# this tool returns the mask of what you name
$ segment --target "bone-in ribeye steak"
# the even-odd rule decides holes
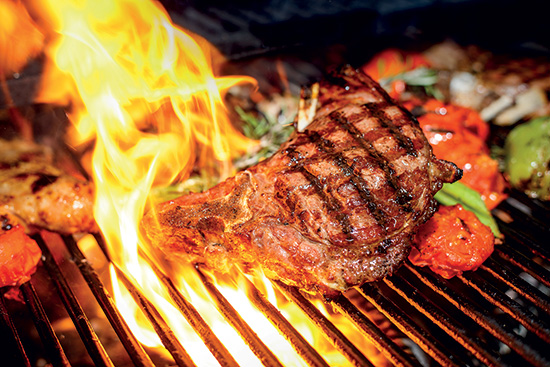
[[[313,120],[303,132],[295,132],[271,158],[241,172],[205,192],[187,195],[158,205],[143,218],[142,225],[151,241],[173,259],[175,255],[192,262],[203,263],[216,270],[225,271],[233,264],[259,265],[267,276],[309,290],[318,290],[328,296],[368,281],[375,281],[395,271],[408,255],[416,228],[434,213],[436,206],[433,196],[445,182],[453,182],[461,177],[461,172],[454,164],[436,159],[417,122],[408,111],[393,102],[384,90],[368,76],[348,66],[330,74],[320,84],[318,109]]]

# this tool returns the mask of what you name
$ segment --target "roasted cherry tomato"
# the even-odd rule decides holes
[[[413,248],[408,259],[416,266],[429,266],[431,270],[448,279],[465,271],[477,269],[493,252],[495,239],[491,229],[480,222],[475,214],[458,205],[452,206],[441,206],[431,219],[420,227],[415,239]]]
[[[485,142],[489,133],[489,125],[482,120],[477,112],[468,108],[445,104],[436,100],[428,100],[427,102],[409,101],[404,105],[411,110],[415,108],[420,109],[420,114],[417,118],[423,131],[430,143],[436,157],[453,162],[464,172],[461,182],[467,186],[479,192],[488,209],[492,210],[507,196],[505,192],[507,185],[504,177],[499,170],[498,162],[489,156],[489,150]]]
[[[397,99],[406,90],[406,83],[399,78],[391,79],[405,72],[410,71],[423,66],[428,67],[430,63],[420,53],[408,53],[394,49],[387,49],[377,54],[367,63],[361,69],[376,81],[380,82],[384,79],[390,79],[385,87],[392,98]]]
[[[18,224],[14,226],[8,225],[3,227],[0,236],[0,287],[9,286],[16,286],[21,284],[30,279],[30,276],[35,272],[37,264],[41,257],[41,250],[34,240],[27,236],[22,225]]]
[[[422,66],[429,66],[429,63],[427,59],[419,53],[408,53],[400,50],[389,48],[377,54],[367,63],[361,69],[372,78],[377,81],[384,78],[393,77],[404,72],[412,70]]]

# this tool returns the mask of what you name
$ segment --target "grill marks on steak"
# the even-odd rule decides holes
[[[408,203],[412,198],[406,190],[400,187],[394,171],[388,164],[387,160],[375,148],[371,142],[364,139],[363,133],[356,128],[348,119],[341,117],[338,112],[333,112],[330,117],[333,119],[351,134],[358,143],[376,163],[379,168],[383,170],[387,183],[395,192],[396,198],[400,204],[406,205],[410,209]]]
[[[202,262],[215,269],[224,270],[233,263],[260,265],[268,276],[309,290],[318,289],[328,295],[368,281],[377,280],[394,271],[407,256],[416,227],[432,216],[436,206],[433,196],[443,183],[457,180],[461,173],[453,164],[435,159],[427,141],[411,114],[393,103],[385,92],[366,75],[347,67],[320,83],[319,108],[311,124],[302,132],[297,132],[270,158],[203,193],[188,195],[159,205],[144,218],[143,227],[152,242],[170,256],[174,254],[195,262]]]
[[[366,181],[356,169],[357,164],[348,162],[344,152],[338,150],[333,142],[315,131],[311,132],[306,131],[303,136],[314,144],[316,149],[321,154],[308,158],[302,156],[299,164],[291,166],[289,170],[297,170],[312,184],[320,201],[325,203],[327,213],[335,219],[329,223],[337,222],[341,226],[335,230],[340,231],[346,236],[347,241],[355,240],[351,234],[354,230],[349,218],[349,214],[345,211],[346,205],[340,205],[344,200],[344,194],[354,195],[355,193],[359,196],[354,199],[358,206],[365,205],[369,210],[371,215],[382,228],[386,227],[386,216],[376,198],[371,192]],[[341,192],[332,189],[332,185],[338,187],[336,182],[325,189],[326,185],[322,182],[323,172],[327,172],[334,177],[346,177],[348,187],[342,187]],[[290,156],[295,156],[296,152],[292,146],[284,152]],[[331,132],[326,131],[324,135],[330,136]],[[351,162],[356,158],[351,156]],[[359,147],[353,146],[353,150]],[[298,139],[297,144],[301,144]]]
[[[388,235],[395,223],[392,219],[394,215],[409,213],[414,211],[410,204],[412,197],[407,187],[400,184],[395,171],[393,162],[407,155],[416,158],[418,154],[411,138],[402,134],[398,124],[392,123],[384,109],[389,109],[396,121],[403,120],[397,117],[405,113],[401,110],[395,110],[395,106],[385,101],[378,103],[372,102],[358,110],[346,106],[341,110],[334,111],[327,116],[328,123],[317,126],[312,126],[302,134],[282,153],[291,156],[291,161],[300,162],[290,166],[289,171],[298,170],[315,186],[320,200],[326,203],[327,213],[333,215],[334,219],[328,223],[339,223],[340,227],[335,232],[342,231],[348,241],[358,240],[352,234],[355,230],[348,216],[367,207],[369,217],[374,220],[382,234]],[[329,180],[333,178],[343,178],[345,182],[334,181],[326,186],[318,177],[323,177]],[[345,195],[338,195],[339,190],[344,191]],[[358,228],[365,227],[359,223]]]

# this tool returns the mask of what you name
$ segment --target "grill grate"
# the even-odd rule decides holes
[[[550,365],[550,355],[547,347],[550,342],[550,279],[548,251],[544,245],[550,231],[544,224],[550,212],[544,203],[528,200],[517,194],[501,205],[495,213],[502,218],[521,218],[510,222],[498,222],[506,238],[480,269],[449,280],[444,280],[430,271],[407,263],[394,275],[379,282],[366,284],[354,291],[327,302],[337,312],[345,316],[390,363],[397,366],[479,366]],[[54,366],[70,366],[72,362],[67,356],[65,342],[49,319],[42,300],[33,284],[35,278],[19,287],[34,325],[34,331],[20,329],[10,310],[10,304],[2,299],[0,306],[2,334],[10,340],[2,345],[3,353],[14,365],[31,366],[39,364],[27,354],[33,347],[23,335],[38,332],[44,353],[42,357]],[[94,366],[111,366],[115,365],[83,309],[72,285],[57,263],[44,236],[36,235],[35,239],[43,251],[42,263],[49,276],[49,280],[74,325]],[[73,263],[77,267],[127,353],[127,358],[134,366],[155,366],[150,354],[136,339],[119,313],[99,275],[80,249],[72,236],[62,236],[62,240]],[[342,329],[316,307],[309,296],[280,282],[273,282],[277,290],[299,308],[333,346],[354,366],[375,366],[369,353],[353,343]],[[243,319],[201,268],[195,270],[217,309],[238,333],[261,362],[267,366],[282,366],[280,359]],[[249,299],[288,341],[307,366],[329,366],[326,361],[251,281],[246,282]],[[197,309],[157,267],[152,266],[182,314],[221,366],[238,366],[236,360],[210,328]],[[186,341],[178,341],[162,316],[121,271],[116,272],[149,320],[177,366],[195,366],[201,363],[192,360],[186,350]],[[388,337],[384,328],[372,321],[372,310],[387,321],[403,338]],[[104,246],[101,237],[95,236],[100,247]]]

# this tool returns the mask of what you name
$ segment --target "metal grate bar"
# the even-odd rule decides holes
[[[501,292],[486,279],[475,273],[471,273],[466,275],[457,276],[464,284],[479,292],[484,297],[509,315],[524,326],[528,330],[534,333],[546,343],[550,343],[550,331],[547,325],[541,319],[534,315],[528,310]]]
[[[548,270],[543,267],[529,258],[505,245],[500,245],[495,249],[495,253],[509,262],[520,268],[531,275],[536,279],[546,286],[550,288],[550,276]]]
[[[93,235],[98,245],[109,262],[113,264],[117,275],[124,284],[126,288],[130,293],[134,300],[140,307],[151,324],[165,347],[171,355],[178,366],[196,366],[164,319],[154,306],[142,293],[127,276],[126,274],[111,261],[108,251],[102,236],[97,233]]]
[[[421,328],[404,312],[390,300],[383,296],[379,287],[372,284],[363,284],[358,290],[362,295],[406,335],[436,361],[443,366],[452,366],[457,367],[466,365],[462,363],[455,362],[458,358],[451,353],[448,349],[444,348],[434,337],[425,330]]]
[[[498,221],[499,226],[506,239],[506,244],[509,245],[514,242],[521,244],[521,246],[513,246],[515,247],[527,249],[534,254],[543,258],[547,261],[550,261],[550,250],[545,246],[545,242],[540,240],[550,236],[550,231],[548,227],[542,229],[538,226],[533,227],[533,224],[537,222],[534,217],[527,217],[529,220],[525,222],[518,222],[525,215],[516,214],[514,217],[514,221],[510,223],[505,223],[501,221]]]
[[[410,367],[415,366],[421,366],[419,362],[412,359],[411,355],[404,352],[403,348],[399,347],[390,339],[371,321],[352,304],[348,299],[343,296],[341,296],[329,302],[341,313],[345,315],[351,320],[353,321],[357,328],[363,332],[370,342],[396,366],[406,366]]]
[[[409,264],[405,262],[405,267],[416,276],[425,284],[437,293],[444,297],[452,304],[473,320],[481,325],[495,337],[510,347],[530,363],[537,366],[543,366],[549,363],[546,359],[519,338],[511,331],[507,330],[507,328],[489,315],[488,311],[478,307],[466,298],[453,291],[431,273],[423,269],[414,268]]]
[[[0,320],[2,321],[2,327],[4,331],[2,334],[10,334],[15,345],[19,356],[21,365],[27,367],[31,367],[31,365],[20,338],[18,333],[9,314],[4,301],[4,292],[0,292],[0,313],[2,316]],[[0,344],[2,349],[3,353],[9,353],[8,349],[9,350],[13,345],[9,343],[5,342]]]
[[[523,195],[518,195],[516,194],[499,204],[498,209],[508,213],[515,220],[509,224],[510,229],[518,228],[513,232],[520,233],[521,228],[528,228],[535,232],[548,232],[548,227],[545,220],[550,220],[547,209],[546,211],[542,208],[537,206],[536,202],[531,199],[527,198]],[[524,232],[527,236],[527,231]]]
[[[503,282],[516,292],[522,297],[533,303],[548,314],[550,314],[550,298],[539,290],[539,289],[531,285],[521,278],[510,274],[514,274],[509,267],[498,262],[496,257],[490,257],[480,268],[478,271],[486,272],[495,278]]]
[[[153,261],[147,261],[166,288],[178,308],[191,326],[200,337],[210,351],[220,364],[221,366],[232,367],[237,367],[238,364],[226,348],[221,342],[201,316],[200,314],[193,306],[181,293],[170,278],[165,275],[154,263]]]
[[[286,297],[300,307],[304,312],[320,329],[337,350],[341,352],[351,362],[356,366],[373,366],[373,364],[343,335],[341,331],[336,328],[328,319],[303,296],[297,288],[289,286],[279,281],[272,282],[281,290]]]
[[[154,306],[130,280],[122,270],[115,266],[118,279],[121,280],[124,285],[130,293],[133,298],[148,319],[163,344],[167,350],[172,356],[177,365],[181,367],[190,367],[195,366],[195,364],[183,347],[159,312]]]
[[[325,366],[329,367],[327,363],[320,355],[289,322],[271,303],[267,301],[265,297],[251,282],[247,280],[247,291],[249,298],[253,303],[270,321],[291,344],[298,354],[311,366],[316,366],[320,367]]]
[[[73,260],[77,266],[113,328],[134,364],[139,367],[153,367],[153,363],[141,345],[131,331],[116,307],[113,300],[105,288],[97,273],[87,260],[79,248],[72,236],[62,236],[64,242]]]
[[[33,238],[42,250],[43,258],[43,262],[65,307],[84,343],[94,363],[98,366],[115,367],[105,351],[82,308],[79,302],[70,288],[65,278],[54,259],[48,247],[40,235],[34,235]]]
[[[497,247],[493,256],[485,262],[477,272],[469,272],[452,280],[441,279],[429,270],[415,267],[407,263],[394,275],[381,282],[365,284],[358,289],[360,300],[347,294],[327,302],[348,319],[393,365],[410,367],[424,365],[421,357],[410,353],[391,339],[357,306],[362,300],[377,310],[438,364],[452,367],[482,364],[506,367],[517,365],[516,360],[524,359],[529,365],[544,366],[549,364],[543,346],[550,343],[550,330],[548,320],[550,297],[517,275],[525,271],[544,284],[550,277],[543,258],[530,259],[530,243],[516,243],[517,238],[506,239],[506,244]],[[72,236],[62,236],[68,251],[109,320],[120,340],[129,343],[128,354],[136,366],[150,367],[154,366],[147,354],[128,328],[101,281]],[[299,289],[274,281],[275,286],[292,302],[299,307],[341,354],[355,366],[373,366],[364,351],[359,349],[344,335],[345,331],[326,318]],[[221,365],[225,367],[238,367],[237,363],[196,309],[181,293],[171,279],[162,272],[153,262],[146,258],[183,315]],[[273,324],[308,365],[318,367],[325,367],[329,365],[250,280],[246,283],[248,298]],[[243,338],[265,366],[281,366],[280,361],[254,332],[225,298],[209,276],[197,268],[198,275],[223,316]],[[115,266],[118,276],[151,323],[178,366],[196,366],[159,313],[128,276]],[[43,311],[31,284],[27,283],[21,288],[50,359],[54,365],[66,367],[69,363],[52,327]],[[43,262],[69,314],[86,318],[77,300],[72,305],[72,292],[42,237],[34,236],[44,253]],[[24,359],[25,351],[7,312],[4,304],[0,301],[0,311],[3,315],[5,327],[9,329]],[[87,349],[95,341],[103,348],[92,329],[83,335],[74,319],[73,320]],[[500,340],[515,352],[505,357],[498,349]],[[512,330],[516,325],[525,327],[529,332],[526,337]],[[522,299],[515,300],[507,295],[507,290],[515,290]],[[95,364],[99,365],[90,351],[88,351]],[[105,251],[104,244],[98,241],[98,245]],[[30,363],[26,357],[25,366],[30,367]],[[437,340],[437,333],[445,340]],[[511,322],[503,322],[502,316]],[[433,326],[434,336],[429,330]],[[460,344],[464,348],[453,348]]]
[[[419,311],[443,330],[451,337],[462,345],[484,364],[489,365],[506,365],[499,361],[499,356],[491,351],[484,348],[481,340],[476,336],[469,335],[468,331],[464,329],[460,323],[454,322],[452,318],[440,309],[430,300],[425,296],[417,291],[418,290],[402,277],[398,274],[384,279],[384,281],[387,285],[405,299]]]
[[[205,287],[215,302],[217,307],[220,312],[228,322],[239,334],[245,340],[252,351],[265,366],[283,366],[278,359],[243,319],[239,315],[229,302],[224,297],[215,286],[200,269],[196,268],[197,272]]]
[[[508,203],[513,206],[521,208],[521,205],[529,210],[527,212],[523,211],[527,215],[532,216],[543,217],[550,220],[550,204],[537,199],[530,198],[530,197],[522,193],[515,191],[513,191],[511,195],[505,202],[507,205]]]
[[[27,282],[20,286],[23,296],[32,316],[35,325],[46,350],[51,363],[57,367],[70,367],[70,364],[49,320],[38,297],[34,288],[30,282]]]

